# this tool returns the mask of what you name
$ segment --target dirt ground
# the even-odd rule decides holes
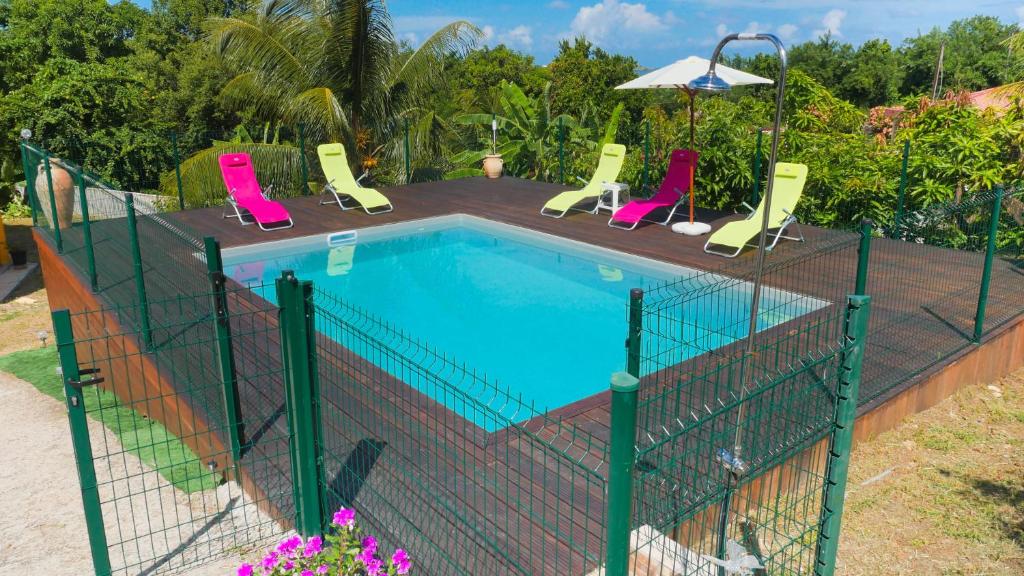
[[[907,419],[898,428],[854,448],[839,553],[838,574],[851,576],[902,575],[1024,575],[1024,369],[995,383],[967,388],[931,409]]]
[[[15,351],[40,346],[38,335],[45,330],[52,344],[52,326],[41,274],[38,267],[4,302],[0,302],[0,325],[2,329],[0,341],[0,356]],[[31,233],[31,219],[5,219],[4,224],[9,245],[26,249],[29,262],[38,262],[38,255]]]
[[[44,395],[29,384],[0,371],[0,445],[4,446],[4,463],[0,471],[0,575],[82,576],[93,571],[67,417],[62,403]],[[167,567],[184,564],[191,555],[207,556],[210,549],[229,549],[222,557],[180,572],[198,576],[233,576],[239,563],[258,554],[246,547],[228,548],[232,538],[249,541],[244,533],[246,524],[259,524],[269,532],[277,529],[268,521],[259,518],[254,506],[245,502],[237,485],[229,483],[207,494],[186,496],[171,487],[159,475],[145,468],[133,455],[122,452],[100,469],[99,474],[130,479],[105,486],[118,494],[119,506],[104,505],[104,518],[110,535],[120,535],[125,545],[111,548],[113,566],[129,566],[130,574],[151,574],[165,561]],[[116,451],[116,438],[102,426],[91,425],[90,435],[93,446],[107,446]],[[144,537],[154,526],[167,528],[152,538]],[[111,517],[114,510],[119,511],[122,518]],[[231,508],[225,516],[219,514],[224,508]],[[205,525],[212,525],[208,531],[200,532]]]

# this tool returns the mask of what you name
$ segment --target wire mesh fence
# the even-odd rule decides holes
[[[225,295],[237,305],[229,318],[238,346],[236,380],[226,383],[217,367],[218,336],[211,310],[214,294],[206,292],[149,302],[154,346],[146,349],[144,333],[124,321],[140,314],[135,305],[55,313],[54,320],[71,415],[81,409],[80,427],[72,426],[86,507],[93,501],[97,510],[87,515],[97,574],[145,574],[180,570],[242,547],[260,545],[281,534],[291,513],[291,488],[288,478],[288,429],[276,422],[274,405],[257,398],[275,374],[253,361],[255,342],[276,343],[276,333],[263,320],[277,312],[242,288]],[[227,387],[235,387],[246,402],[235,423],[226,417]],[[229,430],[237,426],[251,431],[240,459],[232,453]],[[91,447],[80,450],[82,441]]]
[[[578,427],[554,421],[475,371],[361,310],[319,290],[313,296],[320,339],[318,354],[322,422],[329,442],[324,448],[330,506],[354,505],[375,530],[422,558],[419,569],[431,574],[547,574],[582,573],[602,560],[605,440]]]

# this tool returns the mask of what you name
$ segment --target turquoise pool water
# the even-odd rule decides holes
[[[624,368],[628,291],[697,272],[471,217],[453,216],[334,235],[285,241],[225,251],[226,273],[240,282],[271,282],[287,269],[325,291],[391,323],[479,372],[539,410],[559,408],[608,389],[610,373]],[[738,282],[731,294],[737,305],[723,317],[720,293],[716,302],[693,303],[679,337],[700,341],[700,348],[674,352],[673,363],[744,336],[750,285]],[[765,292],[760,330],[799,315],[819,306],[806,298],[784,291]],[[506,426],[499,421],[470,416],[456,403],[435,397],[490,431]]]

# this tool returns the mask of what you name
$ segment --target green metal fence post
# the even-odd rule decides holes
[[[68,416],[77,470],[79,478],[88,538],[91,552],[94,572],[99,576],[106,576],[112,573],[90,438],[82,385],[90,382],[82,383],[70,314],[66,308],[52,312],[52,318],[60,363]]]
[[[44,162],[49,201],[50,202],[53,232],[56,246],[59,253],[63,253],[63,246],[60,225],[53,186],[49,151],[44,152]]]
[[[220,244],[214,237],[204,237],[204,245],[208,274],[211,282],[215,319],[216,342],[223,402],[225,407],[225,416],[228,440],[234,462],[241,460],[241,446],[244,442],[244,429],[239,417],[241,413],[240,401],[237,386],[236,368],[232,345],[232,339],[226,291],[226,277],[223,272],[223,265]]]
[[[404,119],[404,152],[405,162],[406,184],[411,183],[412,178],[411,169],[410,144],[409,130],[408,119]]]
[[[24,140],[19,143],[22,156],[23,169],[25,177],[25,193],[30,210],[33,228],[38,225],[38,219],[37,208],[35,200],[35,173],[32,165],[29,159],[29,150]]]
[[[137,223],[134,205],[134,198],[132,193],[125,193],[125,205],[133,267],[137,298],[140,310],[140,326],[146,350],[152,348],[153,342],[149,316],[149,307],[144,275],[140,244],[138,238]]]
[[[998,228],[1001,205],[1004,190],[1002,185],[996,185],[990,218],[987,245],[976,312],[973,338],[975,342],[980,342],[983,335],[985,315],[992,269],[997,242]]]
[[[298,123],[298,134],[301,163],[302,185],[303,195],[307,195],[310,193],[309,184],[309,172],[308,163],[306,155],[305,136],[305,123]]]
[[[77,174],[78,178],[79,198],[81,209],[83,232],[83,242],[86,253],[87,261],[87,272],[92,292],[98,292],[98,281],[96,267],[94,248],[92,241],[91,226],[88,203],[87,186],[84,167],[81,167]]]
[[[611,378],[611,431],[609,459],[607,510],[607,548],[604,574],[608,576],[627,576],[630,548],[630,536],[632,520],[633,482],[635,467],[635,449],[639,379],[626,372],[615,372]]]
[[[299,281],[291,270],[287,270],[275,281],[280,312],[279,326],[285,377],[285,391],[289,429],[291,433],[290,448],[296,516],[295,529],[304,536],[320,534],[324,526],[324,512],[319,451],[319,412],[315,405],[318,401],[314,311],[311,303],[312,283],[308,281]]]
[[[755,153],[754,158],[752,172],[753,178],[753,182],[750,202],[751,206],[757,206],[759,202],[759,190],[761,171],[761,154],[763,134],[763,130],[759,128],[757,133]]]
[[[903,150],[901,171],[898,192],[896,214],[894,220],[894,228],[898,229],[901,223],[903,213],[905,204],[905,195],[907,180],[908,162],[911,144],[909,139],[905,142]]]
[[[866,286],[868,278],[870,254],[870,249],[873,230],[873,222],[869,219],[864,218],[861,222],[860,231],[861,236],[858,251],[858,262],[854,295],[864,295],[866,292]]]
[[[564,117],[559,116],[559,183],[564,185],[565,180],[564,179]]]
[[[185,202],[183,193],[183,189],[181,171],[180,153],[178,145],[177,133],[173,130],[170,134],[172,143],[173,157],[175,167],[176,187],[178,199],[179,210],[185,210]]]
[[[861,295],[848,296],[845,332],[848,346],[842,357],[842,364],[839,375],[833,429],[830,441],[820,524],[820,531],[816,549],[814,576],[830,576],[834,574],[853,438],[864,348],[870,311],[870,297]]]
[[[645,134],[643,160],[642,183],[641,191],[642,195],[646,195],[647,193],[649,181],[649,167],[650,145],[650,120],[648,119],[645,123]]]
[[[629,325],[626,343],[627,351],[627,366],[626,371],[636,378],[640,378],[641,340],[643,313],[643,290],[639,288],[635,288],[630,291],[629,315],[628,317]]]

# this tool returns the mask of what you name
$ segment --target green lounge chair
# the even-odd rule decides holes
[[[801,196],[806,181],[808,169],[806,165],[778,162],[775,169],[772,204],[769,216],[769,227],[768,232],[775,236],[766,250],[772,250],[780,238],[800,241],[804,239],[797,220],[793,213]],[[761,229],[765,207],[763,198],[756,211],[744,203],[752,211],[746,219],[725,224],[718,231],[711,235],[704,248],[705,252],[732,258],[738,255],[751,240],[757,237]],[[798,236],[784,236],[784,232],[791,224],[795,225]],[[733,250],[710,249],[710,246],[725,247]]]
[[[393,206],[386,196],[374,189],[362,187],[359,182],[369,173],[365,173],[355,180],[348,164],[344,146],[339,143],[318,145],[318,154],[327,182],[322,191],[320,205],[337,204],[344,210],[361,207],[369,214],[378,214],[393,211]],[[333,200],[324,200],[329,192],[333,196]]]
[[[624,160],[626,150],[624,145],[618,144],[606,144],[602,150],[598,167],[590,181],[581,190],[564,192],[556,196],[547,202],[541,210],[542,215],[558,218],[563,217],[568,211],[581,202],[588,200],[594,200],[596,206],[588,212],[596,213],[599,200],[602,194],[602,184],[608,182],[614,182],[618,176]]]

